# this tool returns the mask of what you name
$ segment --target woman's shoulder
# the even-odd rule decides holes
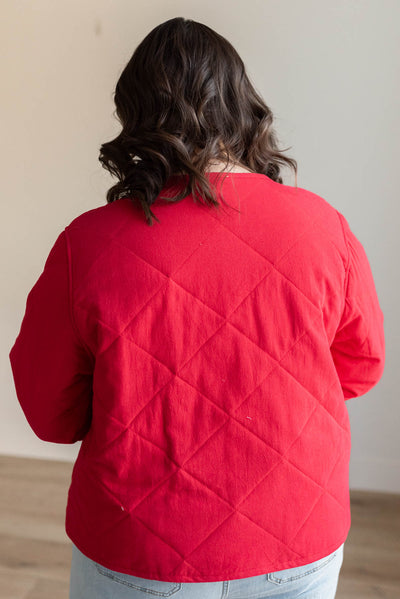
[[[312,220],[319,223],[325,229],[329,228],[332,233],[339,236],[343,235],[341,214],[332,201],[328,199],[325,194],[321,194],[306,188],[295,186],[275,184],[281,189],[276,192],[288,198]]]
[[[115,228],[123,224],[128,215],[137,214],[134,204],[130,198],[124,197],[109,203],[98,206],[85,211],[76,216],[70,221],[66,227],[69,231],[87,229],[95,229],[100,233],[103,231],[109,233]]]

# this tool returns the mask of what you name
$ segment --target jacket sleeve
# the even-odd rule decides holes
[[[330,349],[342,387],[345,399],[361,396],[370,390],[380,379],[384,371],[385,357],[384,317],[380,307],[370,265],[365,251],[361,243],[351,230],[347,221],[339,212],[348,249],[348,263],[346,271],[346,290],[344,307],[341,319]]]
[[[17,397],[26,418],[34,433],[42,440],[57,443],[73,443],[82,439],[90,427],[91,413],[93,361],[88,351],[81,343],[73,321],[70,299],[70,275],[66,231],[62,230],[47,257],[43,271],[27,296],[25,313],[21,324],[19,333],[9,354]]]

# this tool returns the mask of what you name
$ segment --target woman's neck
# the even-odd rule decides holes
[[[220,172],[224,171],[231,172],[243,172],[241,173],[250,172],[254,172],[244,166],[238,163],[234,163],[226,167],[226,163],[220,161],[210,162],[206,170],[208,172]]]
[[[229,172],[238,173],[252,173],[253,171],[245,166],[239,163],[230,163],[227,168],[226,162],[217,160],[214,160],[209,163],[205,169],[205,172],[224,172],[231,173]]]

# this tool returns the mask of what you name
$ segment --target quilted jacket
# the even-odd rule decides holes
[[[127,197],[80,214],[61,231],[48,256],[42,273],[29,293],[20,330],[9,356],[18,400],[33,431],[40,439],[56,443],[82,442],[72,475],[66,511],[66,534],[85,555],[107,568],[143,578],[176,582],[209,582],[249,577],[303,565],[330,554],[346,540],[350,525],[349,486],[350,426],[345,400],[366,394],[382,377],[385,357],[383,317],[366,253],[344,216],[323,198],[305,189],[282,185],[259,173],[230,173],[220,185],[224,199],[217,210],[189,196],[174,204],[164,200],[182,185],[181,177],[170,178],[151,209],[161,222],[148,227],[141,209]],[[212,183],[216,173],[207,173]]]

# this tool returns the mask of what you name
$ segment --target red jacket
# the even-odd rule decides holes
[[[105,567],[144,578],[178,582],[203,582],[243,578],[306,564],[329,554],[345,541],[350,527],[349,486],[350,427],[345,400],[367,393],[382,377],[385,355],[383,317],[366,253],[343,215],[317,194],[281,184],[257,173],[230,173],[223,184],[224,199],[218,211],[193,200],[192,195],[173,205],[158,198],[151,208],[161,221],[149,228],[141,210],[127,197],[80,214],[60,233],[28,298],[21,328],[10,355],[17,397],[36,436],[60,444],[83,440],[73,472],[66,514],[66,533],[82,552]],[[171,194],[178,180],[171,179],[161,195]]]

